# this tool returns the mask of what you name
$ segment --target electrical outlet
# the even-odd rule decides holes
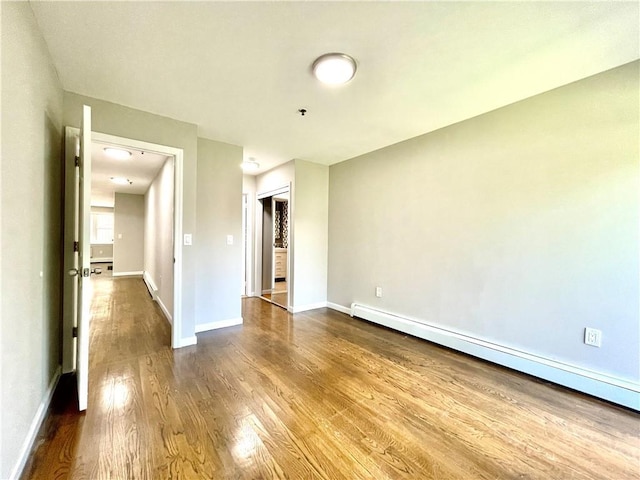
[[[597,347],[601,347],[602,337],[602,332],[597,329],[587,327],[585,329],[584,342],[585,344]]]
[[[381,298],[382,296],[382,287],[376,287],[375,292],[376,297]]]

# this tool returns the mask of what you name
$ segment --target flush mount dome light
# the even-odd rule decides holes
[[[127,159],[131,157],[132,153],[126,150],[118,148],[111,147],[108,147],[104,148],[104,153],[115,159],[122,160]]]
[[[248,158],[250,159],[244,161],[241,165],[243,171],[257,171],[260,167],[259,163],[252,157]]]
[[[110,177],[110,180],[114,183],[120,185],[129,185],[133,183],[129,179],[122,177]]]
[[[348,82],[354,77],[356,70],[356,63],[354,59],[348,55],[341,53],[330,53],[321,56],[314,61],[312,68],[313,72],[317,79],[323,83],[330,85],[340,85]]]

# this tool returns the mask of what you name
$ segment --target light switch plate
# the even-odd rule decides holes
[[[226,241],[227,245],[233,245],[233,240],[234,242],[233,235],[227,235],[227,237]]]
[[[191,245],[192,245],[192,234],[184,234],[184,245],[188,246]]]

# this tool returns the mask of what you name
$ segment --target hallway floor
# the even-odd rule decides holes
[[[103,278],[96,281],[92,311],[89,400],[87,413],[78,414],[74,398],[73,377],[63,377],[23,479],[339,479],[638,479],[640,460],[640,414],[580,394],[324,308],[294,315],[257,298],[243,299],[244,325],[198,334],[198,345],[177,350],[170,349],[170,327],[138,278]]]

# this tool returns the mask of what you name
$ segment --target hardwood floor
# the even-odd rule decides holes
[[[257,298],[243,299],[245,325],[199,334],[198,345],[174,351],[169,348],[170,330],[159,309],[151,301],[140,278],[96,281],[91,337],[90,399],[86,414],[78,414],[74,401],[73,378],[63,378],[23,479],[377,479],[640,479],[640,414],[433,345],[326,309],[293,315]]]

